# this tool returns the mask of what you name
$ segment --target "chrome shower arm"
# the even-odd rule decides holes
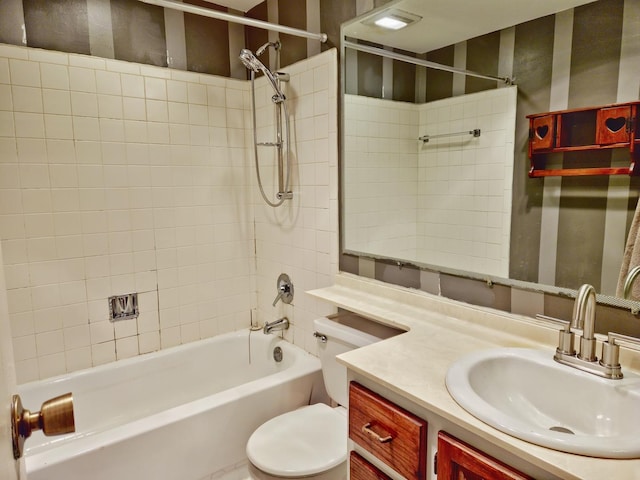
[[[256,56],[260,56],[270,47],[272,47],[277,51],[281,48],[281,44],[279,40],[275,42],[268,42],[264,44],[256,50]]]

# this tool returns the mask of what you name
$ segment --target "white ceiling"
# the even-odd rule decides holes
[[[583,4],[590,3],[595,0],[414,0],[400,0],[385,5],[381,8],[367,14],[344,27],[343,33],[348,36],[417,53],[427,52],[534,19],[569,9]],[[404,29],[396,31],[385,30],[374,25],[364,25],[361,21],[390,7],[417,14],[422,17],[421,21],[412,24]]]
[[[245,12],[251,9],[266,0],[205,0],[207,2]]]

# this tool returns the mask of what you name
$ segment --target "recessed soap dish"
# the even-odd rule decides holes
[[[114,322],[117,321],[137,318],[139,315],[138,303],[137,298],[137,293],[132,293],[128,294],[120,295],[109,297],[110,321]]]

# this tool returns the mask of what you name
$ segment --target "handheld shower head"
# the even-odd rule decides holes
[[[250,50],[246,49],[242,49],[240,53],[239,57],[244,66],[250,70],[257,73],[259,71],[263,68],[266,68],[256,57]]]
[[[275,77],[271,71],[248,49],[242,49],[240,53],[239,58],[246,68],[255,73],[262,71],[265,76],[268,79],[276,94],[271,99],[276,103],[283,102],[286,98],[285,96],[279,87]]]

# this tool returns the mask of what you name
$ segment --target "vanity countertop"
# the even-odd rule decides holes
[[[531,318],[470,305],[406,288],[395,286],[349,274],[339,273],[333,286],[307,292],[312,296],[382,323],[398,327],[408,332],[375,344],[340,355],[339,360],[360,375],[371,379],[412,402],[516,455],[525,461],[561,478],[572,479],[640,479],[640,459],[625,460],[601,459],[565,453],[528,443],[494,429],[474,417],[459,406],[448,393],[445,383],[445,375],[451,363],[469,352],[498,347],[518,347],[547,349],[552,356],[558,336],[557,330]],[[640,371],[640,356],[628,351],[621,351],[622,371]]]

